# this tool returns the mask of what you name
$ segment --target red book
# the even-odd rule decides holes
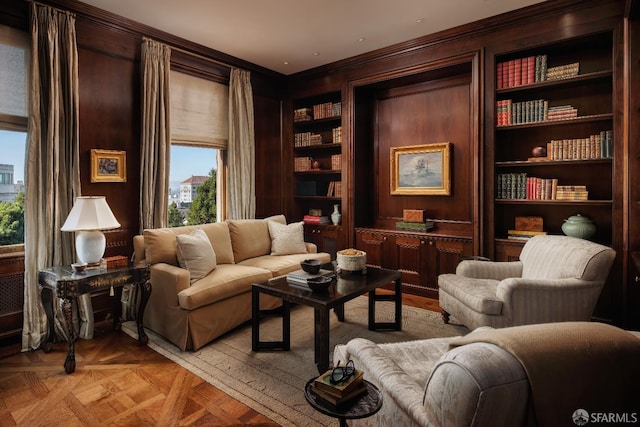
[[[512,87],[514,86],[515,78],[515,62],[514,60],[510,60],[507,64],[508,72],[508,81],[507,88]]]
[[[527,58],[526,84],[531,84],[535,83],[535,56],[531,56]]]
[[[503,63],[499,63],[497,64],[496,73],[496,89],[502,89],[503,87],[503,80],[502,82],[503,76]]]
[[[520,59],[513,60],[515,61],[514,70],[514,85],[519,87],[522,83],[522,59],[518,58]]]

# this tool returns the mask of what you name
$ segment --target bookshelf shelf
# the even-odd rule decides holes
[[[550,80],[512,87],[500,89],[496,90],[496,94],[508,94],[527,91],[536,91],[547,88],[552,88],[562,86],[569,86],[583,83],[587,81],[611,79],[613,74],[611,70],[604,70],[606,71],[601,71],[582,74],[570,78]]]
[[[311,170],[307,171],[300,171],[294,172],[294,175],[299,176],[303,176],[324,175],[340,175],[342,171],[338,170]]]
[[[337,202],[342,201],[340,197],[319,196],[303,196],[298,195],[294,196],[295,201],[296,200],[303,200],[310,201],[308,200],[323,201],[332,201]]]
[[[340,150],[343,144],[339,143],[324,143],[322,144],[312,145],[306,146],[294,147],[294,148],[296,152],[315,151],[322,151],[332,149]]]
[[[613,33],[605,32],[570,39],[495,56],[496,75],[493,165],[493,236],[497,255],[500,251],[500,239],[508,235],[508,230],[513,229],[516,216],[542,216],[544,230],[551,234],[562,234],[561,227],[565,219],[578,213],[592,220],[597,226],[596,242],[612,245],[615,200],[617,192],[613,175],[615,154],[614,113]],[[535,147],[546,147],[549,160],[529,160]],[[555,187],[570,198],[586,197],[579,200],[548,200],[556,196]],[[545,70],[561,71],[567,78],[548,79]],[[535,58],[535,66],[532,72],[531,58]],[[522,63],[518,79],[518,62]]]

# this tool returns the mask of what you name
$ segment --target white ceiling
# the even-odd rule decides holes
[[[291,74],[478,20],[544,1],[540,0],[179,0],[82,0],[83,2],[207,47],[284,74]]]

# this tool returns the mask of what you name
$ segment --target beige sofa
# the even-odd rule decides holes
[[[330,263],[330,254],[318,253],[315,244],[302,242],[301,223],[287,224],[283,215],[265,219],[249,220],[237,220],[193,226],[144,230],[143,235],[134,236],[134,255],[136,262],[141,261],[149,264],[152,290],[144,315],[144,326],[161,335],[183,350],[196,350],[233,328],[251,319],[251,284],[264,281],[299,269],[301,260],[312,258]],[[213,270],[205,274],[208,269],[196,268],[188,269],[192,264],[179,260],[180,248],[178,242],[188,241],[189,236],[199,233],[198,228],[205,233],[213,250]],[[297,245],[297,250],[282,250],[275,252],[272,247],[271,221],[281,225],[278,230],[293,231],[303,246]],[[282,301],[268,296],[261,296],[261,309],[276,308]],[[211,256],[197,258],[199,254],[196,250],[194,261],[211,264]],[[209,254],[208,249],[200,252]],[[279,255],[288,252],[298,252]]]
[[[335,346],[333,360],[353,360],[356,368],[364,371],[364,376],[382,391],[384,402],[381,410],[372,417],[350,421],[350,426],[391,426],[504,427],[546,425],[571,425],[576,409],[625,413],[637,412],[637,397],[640,392],[640,372],[637,368],[637,361],[640,356],[640,333],[625,331],[609,325],[585,322],[561,322],[554,324],[529,325],[497,329],[482,327],[462,337],[440,338],[380,344],[361,338],[352,339],[347,344]]]

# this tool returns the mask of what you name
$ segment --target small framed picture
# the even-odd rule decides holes
[[[394,195],[451,195],[450,170],[450,142],[431,144],[396,147],[391,147],[390,165],[391,175],[390,180],[391,184],[390,193]]]
[[[113,150],[91,149],[91,182],[126,182],[126,152]]]

